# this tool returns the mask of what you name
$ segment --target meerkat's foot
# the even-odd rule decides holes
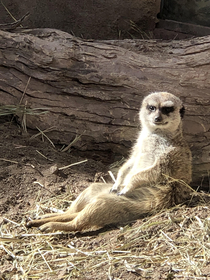
[[[39,228],[42,232],[46,232],[46,233],[50,232],[61,231],[66,231],[71,232],[76,230],[75,225],[73,223],[69,222],[62,223],[58,222],[49,222],[47,223],[46,223],[40,226]]]
[[[49,222],[45,224],[44,224],[38,228],[43,232],[47,232],[45,233],[56,231],[56,225],[55,227],[56,222]]]

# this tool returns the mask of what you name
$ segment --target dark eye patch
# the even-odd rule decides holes
[[[174,107],[173,106],[169,107],[165,107],[167,106],[161,108],[161,110],[162,114],[167,115],[172,112],[174,111]]]
[[[156,107],[152,105],[147,105],[147,109],[152,112],[156,111]]]

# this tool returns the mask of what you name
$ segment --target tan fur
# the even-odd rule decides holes
[[[113,186],[111,184],[97,183],[93,184],[80,194],[72,204],[68,211],[63,214],[56,214],[46,215],[39,220],[29,221],[28,226],[39,226],[42,231],[53,231],[57,230],[70,231],[81,231],[89,229],[97,229],[109,224],[118,224],[135,220],[142,217],[147,214],[151,214],[164,208],[167,208],[185,201],[190,197],[190,189],[185,185],[190,183],[191,179],[191,153],[182,135],[182,125],[181,116],[183,112],[183,106],[181,100],[170,93],[164,92],[158,92],[149,95],[143,100],[140,112],[140,120],[142,128],[131,155],[127,162],[123,165],[119,171],[116,182]]]

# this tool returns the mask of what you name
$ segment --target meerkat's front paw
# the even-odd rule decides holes
[[[112,187],[109,192],[112,193],[117,193],[118,189],[119,189],[119,185],[115,183]]]
[[[112,188],[111,188],[109,192],[110,193],[117,193],[117,190]]]

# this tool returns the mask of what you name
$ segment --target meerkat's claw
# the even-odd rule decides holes
[[[115,183],[111,188],[109,192],[112,193],[117,193],[118,189],[118,185]]]
[[[126,194],[128,192],[123,190],[117,193],[118,196],[122,196]]]
[[[29,222],[28,222],[25,224],[26,228],[31,228],[32,226],[32,224],[30,220]]]
[[[110,193],[117,193],[117,189],[115,189],[111,188],[109,192]]]

